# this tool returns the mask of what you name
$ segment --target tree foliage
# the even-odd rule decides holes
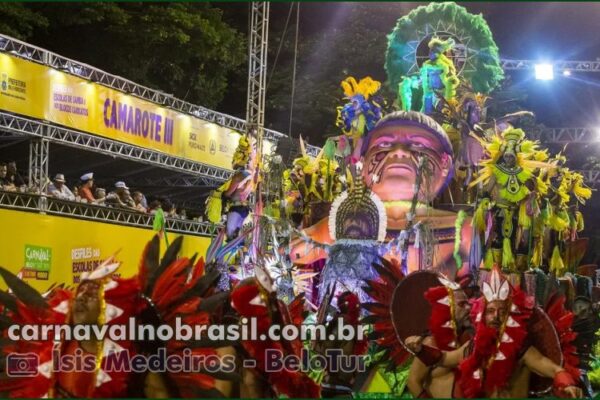
[[[48,19],[41,15],[30,9],[27,4],[12,2],[5,2],[0,4],[0,32],[18,39],[28,39],[36,28],[43,28],[48,26]]]
[[[336,107],[344,104],[343,93],[340,82],[348,76],[354,76],[358,79],[369,75],[377,80],[385,81],[385,73],[383,67],[387,41],[386,36],[394,20],[390,15],[388,6],[340,3],[344,16],[343,25],[309,34],[300,35],[299,43],[294,102],[292,135],[296,137],[301,133],[305,138],[309,136],[311,144],[322,145],[326,137],[340,134],[339,128],[335,127],[336,115]],[[289,34],[286,38],[276,69],[267,92],[267,109],[266,120],[270,123],[272,128],[288,133],[294,49],[293,34]],[[272,35],[271,39],[273,43],[269,50],[276,52],[279,43],[277,35]]]
[[[209,107],[215,107],[224,99],[230,75],[246,62],[246,37],[223,21],[222,11],[205,2],[173,3],[87,3],[0,3],[0,15],[18,14],[29,18],[3,19],[2,32],[12,33],[37,45],[124,77],[138,83],[170,93],[182,99]]]

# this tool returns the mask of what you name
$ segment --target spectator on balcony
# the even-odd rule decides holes
[[[12,161],[8,163],[7,168],[7,179],[11,182],[12,182],[15,187],[20,188],[26,186],[26,182],[24,178],[21,176],[17,170],[16,161]]]
[[[95,195],[96,201],[95,199],[95,204],[104,206],[105,205],[106,197],[106,190],[103,188],[96,188],[94,195]]]
[[[47,190],[47,194],[62,200],[68,200],[73,201],[75,200],[75,196],[68,187],[65,183],[66,181],[64,175],[58,172],[55,177],[53,182],[49,185]]]
[[[7,191],[16,191],[16,188],[14,184],[7,178],[8,169],[6,164],[0,164],[0,189]]]
[[[106,204],[111,206],[123,208],[133,208],[133,202],[129,193],[129,189],[123,181],[119,181],[115,183],[115,190],[111,191],[106,197]]]
[[[142,198],[140,202],[141,206],[142,205],[147,211],[149,207],[148,202],[145,195],[142,192]]]
[[[129,190],[127,189],[125,189],[123,193],[123,197],[122,199],[126,205],[127,208],[131,208],[132,209],[137,210],[135,203]]]
[[[162,208],[165,214],[165,217],[170,218],[178,218],[177,211],[175,204],[170,201],[170,200],[166,199],[162,204]]]
[[[143,204],[144,197],[143,195],[140,191],[135,191],[133,194],[134,208],[138,211],[143,213],[147,213],[147,209]]]
[[[157,209],[162,207],[162,205],[160,201],[158,200],[153,200],[149,205],[147,212],[152,215],[154,215],[155,214]]]
[[[93,177],[93,173],[87,173],[80,177],[82,184],[79,189],[79,196],[81,197],[81,201],[90,203],[94,203],[96,199],[93,194],[92,189],[94,182]]]
[[[81,202],[81,197],[79,194],[80,190],[80,186],[78,185],[73,185],[72,190],[72,192],[75,196],[75,201],[77,202]]]

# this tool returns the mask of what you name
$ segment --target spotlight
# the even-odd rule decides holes
[[[554,78],[554,74],[553,65],[551,64],[535,64],[535,78],[538,80],[553,80]]]
[[[571,71],[567,69],[563,71],[563,75],[567,77],[570,76],[571,76]]]

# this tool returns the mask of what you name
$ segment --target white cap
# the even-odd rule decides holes
[[[80,177],[80,180],[84,182],[87,181],[92,180],[93,178],[93,173],[86,173]]]
[[[115,188],[130,189],[126,186],[125,182],[121,181],[119,181],[115,183]]]

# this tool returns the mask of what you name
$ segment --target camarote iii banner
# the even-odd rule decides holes
[[[138,98],[36,63],[5,54],[0,54],[0,110],[46,121],[84,132],[105,137],[126,143],[222,168],[231,169],[231,160],[240,136],[238,132],[152,103]]]

